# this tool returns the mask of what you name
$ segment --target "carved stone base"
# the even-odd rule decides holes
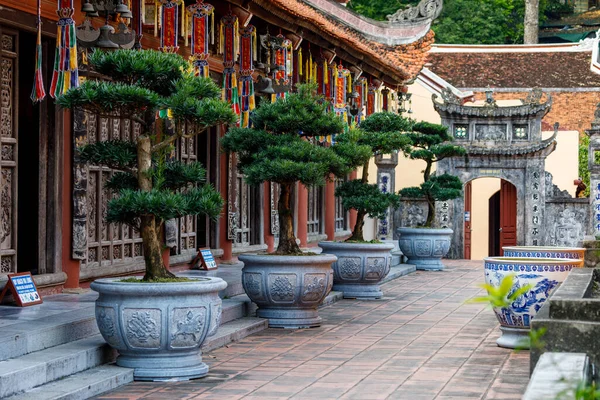
[[[222,302],[217,293],[228,286],[221,278],[207,277],[188,282],[164,283],[151,283],[121,282],[120,278],[100,279],[92,283],[91,288],[100,294],[96,302],[96,319],[100,332],[107,343],[118,351],[117,365],[134,369],[134,379],[143,381],[186,380],[205,376],[209,369],[202,361],[200,348],[206,337],[214,335],[221,321]]]
[[[390,270],[391,255],[390,251],[395,247],[393,243],[353,243],[328,241],[319,243],[324,253],[335,255],[338,259],[332,266],[334,273],[334,283],[333,290],[343,292],[344,298],[370,299],[382,298],[383,294],[378,284],[386,277]]]
[[[499,326],[502,333],[501,337],[497,339],[496,343],[500,347],[512,349],[518,348],[521,349],[529,349],[530,345],[530,339],[529,335],[530,329],[521,329]]]
[[[330,265],[338,259],[332,255],[294,256],[286,256],[243,254],[238,257],[244,264],[242,271],[242,283],[246,293],[252,301],[258,305],[257,316],[269,319],[269,326],[293,329],[319,326],[322,320],[318,316],[317,308],[330,291],[333,284],[333,272]]]

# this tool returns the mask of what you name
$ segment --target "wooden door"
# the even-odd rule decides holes
[[[465,195],[464,226],[464,259],[471,259],[471,234],[472,230],[471,225],[471,219],[472,197],[472,183],[468,182],[465,186],[465,190],[464,191]]]
[[[500,247],[509,246],[516,246],[517,242],[516,236],[517,214],[517,200],[516,187],[509,182],[504,180],[501,181],[500,200]]]

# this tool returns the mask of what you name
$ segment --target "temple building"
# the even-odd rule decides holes
[[[335,111],[351,125],[379,110],[395,111],[396,100],[424,66],[434,36],[429,26],[441,11],[441,0],[423,0],[420,5],[390,15],[387,22],[377,22],[353,13],[341,4],[331,0],[232,0],[228,1],[136,0],[26,0],[20,1],[0,0],[1,71],[0,96],[1,133],[0,278],[10,273],[31,271],[38,286],[48,293],[81,286],[98,277],[131,274],[144,270],[140,234],[130,228],[105,222],[107,202],[112,196],[104,184],[113,172],[108,168],[85,164],[79,161],[78,148],[86,144],[118,138],[134,138],[140,129],[134,121],[56,108],[52,94],[83,79],[104,79],[86,68],[87,53],[96,49],[148,49],[175,52],[189,59],[198,73],[212,78],[223,90],[223,95],[238,112],[241,126],[248,124],[249,114],[260,96],[266,102],[285,95],[299,82],[314,81]],[[250,187],[236,169],[235,156],[229,157],[221,151],[219,141],[226,129],[216,126],[196,138],[178,140],[174,157],[180,160],[199,160],[206,166],[208,178],[227,201],[221,219],[216,223],[204,218],[183,218],[169,222],[166,231],[169,264],[174,268],[187,268],[199,248],[210,247],[220,263],[231,263],[242,252],[273,250],[277,239],[276,186]],[[315,246],[319,240],[342,238],[349,234],[353,216],[334,198],[335,181],[322,188],[295,188],[295,230],[302,247]],[[57,52],[57,35],[71,40],[74,32],[77,40],[62,41]],[[166,129],[174,129],[164,114]],[[321,140],[330,144],[336,139],[329,137]]]

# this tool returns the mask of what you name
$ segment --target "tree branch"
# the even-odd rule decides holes
[[[207,129],[205,128],[192,134],[186,135],[180,132],[182,131],[177,128],[177,134],[170,136],[166,139],[155,145],[151,148],[151,152],[154,153],[164,149],[174,142],[180,138],[188,139],[192,138],[205,131]]]

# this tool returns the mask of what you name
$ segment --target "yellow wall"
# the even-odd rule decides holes
[[[500,188],[501,179],[497,178],[480,178],[472,181],[472,197],[471,220],[471,259],[476,260],[480,260],[488,256],[489,242],[489,200]]]
[[[557,145],[555,151],[548,156],[546,160],[546,170],[553,175],[553,183],[558,186],[561,190],[567,190],[573,196],[575,196],[576,186],[572,183],[578,176],[578,156],[579,134],[577,131],[559,131],[557,137]],[[551,136],[553,132],[543,132],[543,139]]]

